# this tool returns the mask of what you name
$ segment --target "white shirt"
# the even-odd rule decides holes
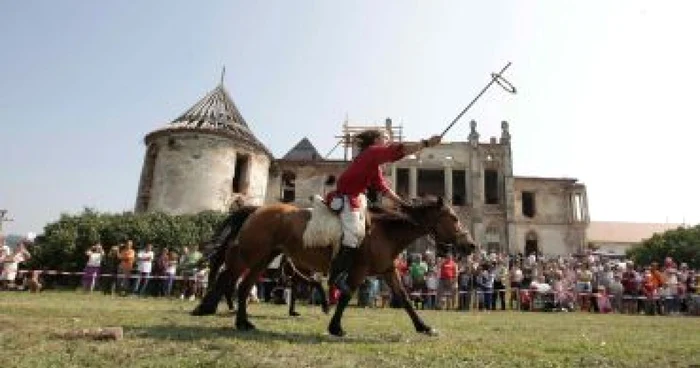
[[[169,260],[168,263],[168,265],[166,269],[166,274],[173,275],[176,273],[177,265],[178,264],[177,260]]]
[[[534,280],[531,284],[531,288],[534,288],[537,292],[541,293],[545,293],[550,292],[552,288],[549,284],[545,283],[540,283]]]
[[[430,290],[437,290],[438,286],[438,280],[436,276],[432,275],[426,278],[426,288]]]
[[[152,267],[152,262],[154,258],[154,252],[150,251],[140,250],[137,255],[139,272],[146,273],[151,273]]]
[[[100,267],[102,258],[102,254],[98,252],[90,252],[88,256],[87,266],[90,267]]]
[[[522,270],[519,268],[517,268],[513,271],[512,276],[512,281],[518,283],[523,281],[524,277]]]

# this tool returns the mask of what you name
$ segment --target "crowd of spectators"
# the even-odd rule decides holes
[[[403,253],[394,262],[403,284],[416,307],[426,309],[491,311],[496,310],[565,311],[585,310],[602,313],[639,313],[654,315],[700,314],[700,274],[683,263],[678,264],[668,256],[662,264],[637,265],[627,260],[614,259],[588,252],[582,255],[558,256],[529,255],[479,252],[457,259],[450,254],[440,258],[429,250],[419,253]],[[209,270],[197,245],[176,250],[163,247],[156,249],[149,243],[135,250],[134,243],[130,240],[122,244],[111,246],[107,252],[99,243],[86,250],[80,288],[87,292],[100,291],[105,294],[124,296],[176,297],[191,300],[201,297],[206,289]],[[19,264],[32,258],[24,244],[20,243],[14,250],[4,245],[0,248],[1,265],[0,286],[5,290],[17,280]],[[358,291],[359,306],[377,306],[396,305],[398,300],[379,277],[368,277]],[[257,286],[257,296],[262,300],[281,299],[282,291],[290,286],[262,277]],[[31,289],[41,285],[37,272],[25,274],[22,283],[25,288]],[[311,289],[304,285],[296,285],[302,295]],[[318,295],[309,292],[308,297],[312,303],[318,301]],[[332,304],[336,296],[331,289],[329,297]]]
[[[522,310],[563,311],[585,310],[603,313],[611,312],[677,315],[683,313],[697,313],[700,301],[698,286],[700,274],[683,263],[678,264],[668,256],[662,264],[636,265],[628,260],[613,259],[590,252],[576,256],[552,256],[493,253],[481,252],[456,260],[450,255],[438,258],[431,250],[421,253],[405,254],[396,259],[396,265],[403,283],[417,307],[430,309],[479,310],[498,310],[515,309]],[[386,285],[371,279],[366,284],[366,292],[371,304],[384,303],[387,299]]]

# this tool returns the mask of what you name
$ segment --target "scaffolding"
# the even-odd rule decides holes
[[[3,223],[6,222],[10,222],[14,220],[8,217],[7,218],[8,210],[6,209],[0,209],[0,237],[3,233]]]
[[[327,156],[329,156],[338,146],[342,145],[344,150],[344,160],[349,161],[349,153],[352,154],[352,159],[355,155],[355,149],[354,138],[356,134],[369,129],[375,129],[384,130],[387,134],[391,142],[403,142],[403,125],[394,125],[391,119],[387,118],[384,125],[367,125],[363,126],[357,125],[350,125],[347,118],[343,124],[342,134],[334,137],[339,140],[337,145],[334,148]]]

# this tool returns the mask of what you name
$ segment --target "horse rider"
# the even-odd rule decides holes
[[[342,228],[342,240],[340,250],[332,261],[329,278],[329,286],[334,286],[344,292],[348,291],[346,280],[359,246],[365,235],[365,219],[366,203],[363,194],[368,188],[372,188],[396,203],[407,204],[389,186],[384,177],[380,166],[385,163],[394,162],[428,147],[433,147],[440,143],[441,137],[436,135],[415,143],[389,143],[389,138],[381,129],[370,129],[357,134],[355,138],[358,144],[359,152],[343,173],[339,177],[336,184],[336,190],[327,196],[332,209],[340,213]]]

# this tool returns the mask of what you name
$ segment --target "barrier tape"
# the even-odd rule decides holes
[[[17,274],[38,272],[39,274],[81,276],[86,272],[69,272],[53,270],[19,270]],[[134,279],[145,279],[184,280],[185,276],[154,275],[142,276],[137,273],[131,273],[127,278]],[[510,288],[511,292],[516,294],[525,293],[541,296],[557,295],[557,292],[540,292],[526,289]],[[422,296],[433,296],[450,297],[453,293],[427,292],[408,292],[409,296],[413,297]],[[477,290],[471,291],[458,291],[457,295],[474,294],[478,295],[483,294],[506,294],[506,290],[485,291]],[[682,296],[654,296],[651,300],[669,299],[683,299],[688,298],[689,294]],[[586,292],[584,293],[577,293],[573,292],[573,296],[577,298],[582,297],[598,297],[603,294]],[[622,300],[650,300],[646,296],[623,295]],[[117,277],[124,278],[124,274],[101,273],[94,275],[94,278],[101,277]],[[263,278],[261,282],[272,282],[276,280],[268,278]],[[187,276],[188,281],[197,280],[197,276]],[[199,280],[208,281],[208,277],[202,278],[200,276]],[[615,295],[608,294],[609,298]]]
[[[81,276],[85,274],[85,272],[71,272],[52,270],[46,270],[42,271],[38,270],[20,270],[16,273],[21,274],[25,273],[30,274],[36,272],[40,275],[58,275]],[[143,276],[138,273],[130,273],[127,278],[161,279],[170,280],[168,279],[180,280],[184,280],[186,276],[177,275],[173,276],[165,275],[153,275]],[[93,275],[94,278],[101,277],[119,277],[124,278],[125,274],[101,273]],[[208,280],[208,277],[204,277],[193,275],[187,277],[188,280],[201,279]],[[265,278],[260,281],[267,282],[275,281],[274,279]]]

